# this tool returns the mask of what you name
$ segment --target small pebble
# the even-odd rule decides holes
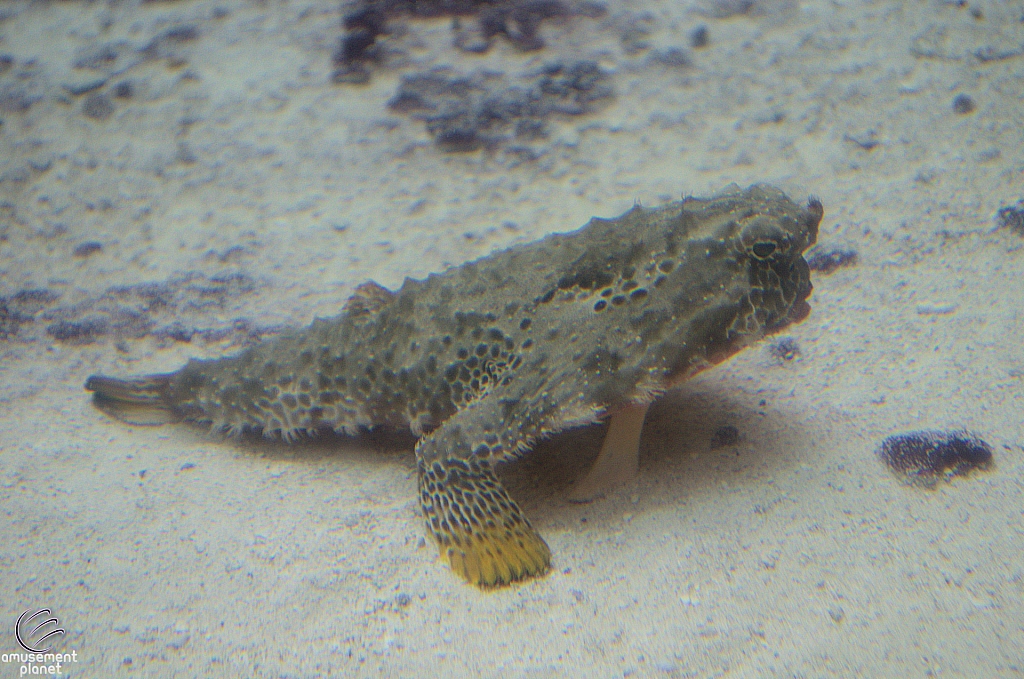
[[[793,360],[801,353],[798,344],[795,339],[788,337],[783,337],[768,345],[768,350],[770,355],[777,360],[788,362]]]
[[[709,32],[707,26],[701,25],[692,30],[690,37],[690,44],[695,49],[699,49],[705,47],[709,44]]]
[[[997,218],[1000,228],[1006,228],[1020,236],[1024,237],[1024,200],[1019,200],[1015,204],[1002,207],[997,214]]]
[[[969,95],[961,94],[955,97],[952,104],[953,111],[958,114],[968,114],[976,110],[976,105],[973,99]]]
[[[130,81],[123,81],[116,84],[113,88],[113,96],[120,99],[130,99],[134,94],[134,87]]]
[[[92,241],[88,241],[82,243],[75,247],[72,253],[74,257],[83,258],[102,251],[103,247],[100,242]]]
[[[115,109],[114,105],[108,96],[102,93],[94,92],[84,100],[82,111],[88,117],[97,120],[105,120],[111,117]]]

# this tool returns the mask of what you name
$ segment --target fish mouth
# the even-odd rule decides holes
[[[799,255],[790,270],[789,281],[795,281],[793,296],[793,300],[786,311],[780,315],[774,323],[770,323],[765,329],[765,334],[772,334],[792,324],[800,322],[807,318],[811,310],[811,306],[807,301],[813,290],[809,274],[809,268],[803,257]]]
[[[824,213],[824,208],[819,200],[813,197],[808,200],[804,215],[805,223],[807,227],[807,236],[800,250],[801,254],[797,255],[790,270],[791,278],[796,278],[796,292],[794,300],[786,314],[772,331],[780,329],[791,324],[799,323],[808,317],[812,308],[807,301],[814,289],[810,279],[810,269],[802,253],[815,244],[817,240],[818,228]]]
[[[799,323],[808,317],[811,311],[811,305],[805,300],[800,300],[792,305],[787,313],[773,323],[765,326],[763,334],[766,336],[776,334],[786,328],[793,324]]]
[[[786,325],[793,323],[799,323],[808,317],[811,310],[811,305],[805,299],[798,302],[792,306],[788,314],[787,313]]]
[[[802,255],[797,258],[794,274],[799,278],[797,295],[787,314],[788,323],[797,323],[805,319],[809,315],[811,308],[807,300],[811,295],[813,290],[813,286],[810,280],[810,268]]]

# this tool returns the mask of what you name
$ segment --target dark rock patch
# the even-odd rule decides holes
[[[954,476],[966,475],[973,470],[987,470],[993,466],[993,454],[990,446],[979,438],[965,431],[919,431],[891,436],[885,439],[876,454],[887,467],[907,484],[933,489],[937,486],[939,480],[951,481]]]
[[[99,296],[68,304],[57,305],[59,294],[47,289],[23,290],[13,295],[0,297],[0,340],[31,341],[41,339],[41,330],[49,339],[75,344],[111,340],[117,342],[148,337],[167,342],[218,341],[230,340],[233,344],[246,345],[278,332],[282,328],[260,326],[247,319],[238,319],[225,325],[220,317],[244,296],[254,294],[258,288],[257,281],[243,274],[227,274],[210,277],[192,273],[163,282],[111,287]]]
[[[499,35],[523,51],[540,50],[544,45],[537,32],[543,21],[559,18],[604,16],[606,9],[602,4],[586,0],[358,0],[344,18],[343,24],[346,31],[333,55],[334,66],[333,81],[340,83],[366,83],[370,76],[369,65],[382,60],[383,52],[378,39],[392,32],[397,22],[404,18],[453,17],[454,45],[465,52],[485,53]],[[471,26],[464,25],[462,18],[477,16],[477,22]]]
[[[461,76],[442,71],[420,73],[404,77],[398,92],[389,103],[389,109],[423,121],[438,147],[448,152],[461,152],[544,139],[547,135],[546,120],[553,116],[572,117],[596,111],[612,99],[613,93],[608,77],[594,62],[580,61],[568,65],[554,64],[547,66],[522,85],[508,85],[504,79],[479,75]]]

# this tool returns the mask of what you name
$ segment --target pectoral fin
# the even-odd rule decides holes
[[[568,497],[571,502],[587,502],[597,498],[635,478],[639,467],[639,443],[643,424],[649,404],[627,406],[613,414],[601,449],[595,462],[585,478],[572,488]]]

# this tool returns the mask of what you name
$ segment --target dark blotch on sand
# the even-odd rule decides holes
[[[737,427],[730,425],[725,425],[717,428],[713,434],[710,443],[710,449],[713,450],[724,447],[736,445],[739,441],[739,431]]]
[[[791,337],[783,337],[768,345],[768,352],[774,358],[780,361],[793,361],[801,352],[798,343]]]
[[[961,115],[970,114],[976,110],[976,103],[970,96],[962,94],[955,97],[952,104],[952,108],[954,112]]]
[[[964,475],[975,469],[986,470],[993,465],[993,455],[990,446],[979,438],[965,431],[919,431],[891,436],[885,439],[877,452],[878,456],[893,472],[907,483],[933,489],[941,478],[949,482],[955,476]]]
[[[1000,227],[1008,229],[1019,236],[1024,237],[1024,200],[1018,200],[1015,205],[1011,205],[1003,207],[997,212],[997,220]]]

